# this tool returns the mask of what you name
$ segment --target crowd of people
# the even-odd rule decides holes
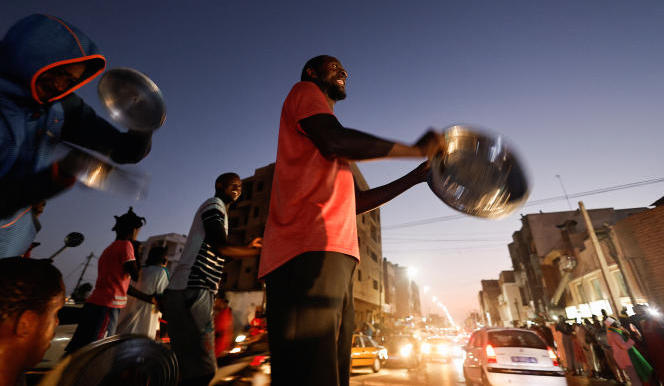
[[[634,385],[661,385],[664,373],[664,319],[648,312],[648,307],[644,305],[635,305],[633,316],[628,316],[624,308],[618,318],[612,318],[604,309],[601,316],[596,315],[580,320],[568,320],[562,315],[557,318],[557,323],[545,323],[542,318],[539,323],[524,327],[535,331],[552,347],[556,349],[561,366],[570,374],[596,377]]]

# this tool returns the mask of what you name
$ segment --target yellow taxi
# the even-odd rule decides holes
[[[387,350],[383,347],[379,345],[369,336],[362,334],[354,334],[352,338],[351,355],[351,369],[365,367],[370,367],[373,372],[378,372],[385,361],[387,360],[388,356]]]

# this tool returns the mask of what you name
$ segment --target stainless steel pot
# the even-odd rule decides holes
[[[146,75],[136,70],[128,68],[115,68],[105,72],[98,83],[98,95],[102,103],[109,112],[111,119],[132,130],[146,132],[152,132],[162,126],[166,117],[166,109],[164,100],[161,92],[157,85]]]
[[[445,149],[432,159],[428,183],[431,189],[441,200],[454,209],[473,216],[488,218],[500,218],[508,215],[525,203],[529,195],[530,188],[526,174],[512,149],[508,147],[503,137],[487,134],[476,128],[456,124],[444,130]]]

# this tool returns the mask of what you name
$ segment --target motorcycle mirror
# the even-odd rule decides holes
[[[76,247],[80,245],[84,240],[84,236],[82,233],[76,232],[71,232],[66,236],[64,240],[65,246],[70,247]]]

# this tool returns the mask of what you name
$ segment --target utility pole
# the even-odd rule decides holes
[[[618,266],[622,276],[625,286],[625,288],[630,299],[632,306],[636,306],[636,301],[632,287],[630,278],[627,276],[625,266],[623,259],[624,255],[622,248],[618,239],[615,233],[613,226],[608,224],[604,224],[604,228],[606,229],[608,237],[609,245],[609,249],[612,256],[616,262]]]
[[[615,315],[619,315],[619,310],[618,306],[619,302],[618,298],[614,294],[610,279],[610,274],[606,260],[600,245],[596,234],[590,218],[582,201],[579,201],[579,207],[585,221],[588,232],[590,238],[596,253],[602,275],[606,284],[609,295],[609,301]]]
[[[90,263],[90,262],[94,256],[95,255],[91,252],[86,258],[87,260],[80,275],[74,288],[75,291],[78,288],[82,281],[85,273]]]

